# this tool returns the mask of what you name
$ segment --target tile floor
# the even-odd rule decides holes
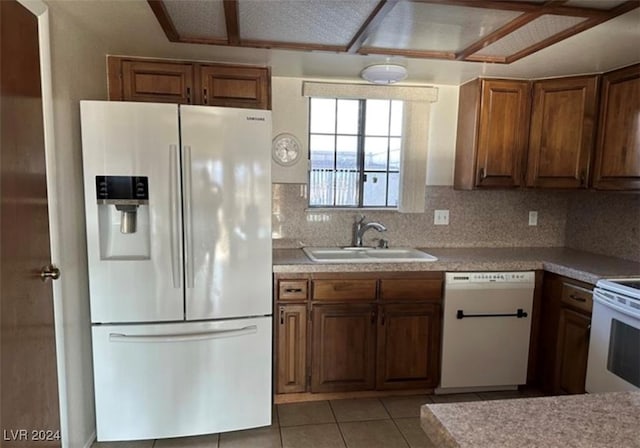
[[[434,447],[421,429],[419,420],[420,406],[424,404],[502,399],[539,396],[536,391],[501,391],[440,396],[432,395],[420,395],[336,400],[283,404],[274,407],[273,423],[270,427],[197,437],[126,442],[95,443],[92,448],[430,448]]]

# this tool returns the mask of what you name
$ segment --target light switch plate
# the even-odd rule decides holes
[[[529,223],[528,221],[529,226],[537,226],[538,222],[538,212],[536,211],[529,211]]]
[[[434,213],[434,225],[448,225],[449,223],[449,210],[435,210]]]

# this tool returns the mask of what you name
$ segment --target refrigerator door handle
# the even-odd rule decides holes
[[[257,325],[251,325],[237,329],[217,330],[204,332],[169,334],[147,335],[130,335],[119,333],[109,333],[109,342],[142,343],[153,343],[182,342],[195,341],[235,337],[257,333]]]
[[[184,182],[183,186],[184,192],[184,223],[185,245],[185,269],[186,279],[185,283],[187,288],[193,288],[194,284],[194,264],[193,241],[192,208],[192,177],[191,154],[191,146],[184,146],[183,151],[183,176]]]
[[[178,181],[179,177],[179,154],[177,145],[170,145],[170,202],[171,220],[170,224],[171,244],[171,263],[173,288],[181,288],[181,259],[180,236],[180,225],[179,200],[180,193]]]

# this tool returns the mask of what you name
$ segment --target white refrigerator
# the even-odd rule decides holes
[[[271,120],[269,111],[244,109],[123,102],[81,101],[81,110],[88,263],[89,269],[97,437],[99,441],[129,440],[174,437],[229,431],[270,425],[272,404],[271,201],[270,160]]]

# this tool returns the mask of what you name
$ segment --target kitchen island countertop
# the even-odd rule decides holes
[[[419,248],[437,257],[437,262],[377,263],[319,263],[309,260],[301,249],[277,249],[273,251],[273,273],[337,272],[428,271],[501,271],[543,270],[595,285],[598,279],[640,275],[640,263],[568,248],[536,248],[521,247],[517,248]]]
[[[435,446],[442,448],[527,448],[531,447],[560,448],[568,447],[579,448],[640,448],[640,392],[616,392],[612,393],[578,395],[445,404],[428,404],[421,407],[421,426]]]

